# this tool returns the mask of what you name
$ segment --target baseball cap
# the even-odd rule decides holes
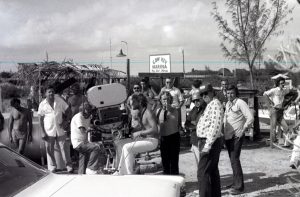
[[[205,92],[210,92],[214,91],[213,86],[209,83],[210,84],[206,84],[204,85],[199,87],[200,91],[200,94],[207,93]]]

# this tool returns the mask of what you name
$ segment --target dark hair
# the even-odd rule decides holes
[[[51,84],[52,85],[48,85],[45,87],[45,91],[49,90],[50,89],[56,90],[55,89],[55,87]]]
[[[276,87],[278,87],[280,85],[280,81],[284,81],[285,83],[285,78],[281,77],[278,77],[275,82]]]
[[[16,104],[20,105],[21,103],[20,99],[18,98],[12,98],[10,102],[11,106],[15,105]]]
[[[131,99],[133,100],[131,101],[136,101],[143,107],[147,107],[148,102],[146,97],[142,94],[137,95],[133,94],[135,95],[132,95]]]
[[[192,84],[195,88],[199,88],[202,84],[202,81],[200,80],[194,80]]]
[[[230,90],[234,90],[237,97],[239,96],[239,92],[237,87],[234,85],[229,85],[227,89],[227,91]]]
[[[159,100],[162,105],[161,100],[162,96],[165,95],[170,98],[170,104],[172,104],[173,100],[173,98],[171,94],[169,93],[171,92],[165,91],[160,95],[160,96]]]

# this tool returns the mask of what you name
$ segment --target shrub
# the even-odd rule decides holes
[[[29,92],[29,88],[25,86],[18,86],[8,83],[4,83],[0,84],[2,94],[2,98],[5,99],[9,99],[15,97],[19,97],[19,98],[23,97],[28,96]]]

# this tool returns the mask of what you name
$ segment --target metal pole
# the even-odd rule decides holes
[[[129,94],[130,88],[130,60],[131,59],[127,58],[127,90]]]
[[[185,66],[184,53],[184,49],[182,49],[183,63],[183,67],[184,79],[185,77]]]

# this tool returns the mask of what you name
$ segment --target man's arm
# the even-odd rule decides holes
[[[5,121],[3,116],[1,112],[0,113],[0,132],[3,130],[4,126],[4,121]]]
[[[149,124],[149,128],[133,133],[133,138],[135,138],[139,136],[145,136],[149,134],[153,134],[158,133],[158,129],[157,124],[154,117],[153,113],[152,113],[147,110],[144,115],[145,117],[146,115],[146,119],[148,126]]]
[[[236,137],[241,137],[249,127],[253,124],[254,120],[253,114],[252,113],[249,107],[246,102],[242,101],[244,100],[239,100],[241,101],[237,104],[240,106],[238,106],[242,113],[246,119],[245,125],[244,123],[241,133],[240,132],[238,136]]]
[[[8,131],[9,136],[9,140],[12,144],[12,132],[14,121],[13,115],[11,111],[9,118]]]
[[[39,117],[39,121],[41,129],[41,133],[42,137],[43,140],[47,140],[48,136],[45,130],[44,125],[44,115],[40,115]]]
[[[28,125],[28,141],[31,142],[32,140],[32,114],[30,110],[28,110],[27,113],[28,113],[27,117]]]
[[[267,100],[269,107],[273,107],[274,105],[274,104],[270,97],[273,93],[273,89],[271,89],[263,93],[263,95]]]

